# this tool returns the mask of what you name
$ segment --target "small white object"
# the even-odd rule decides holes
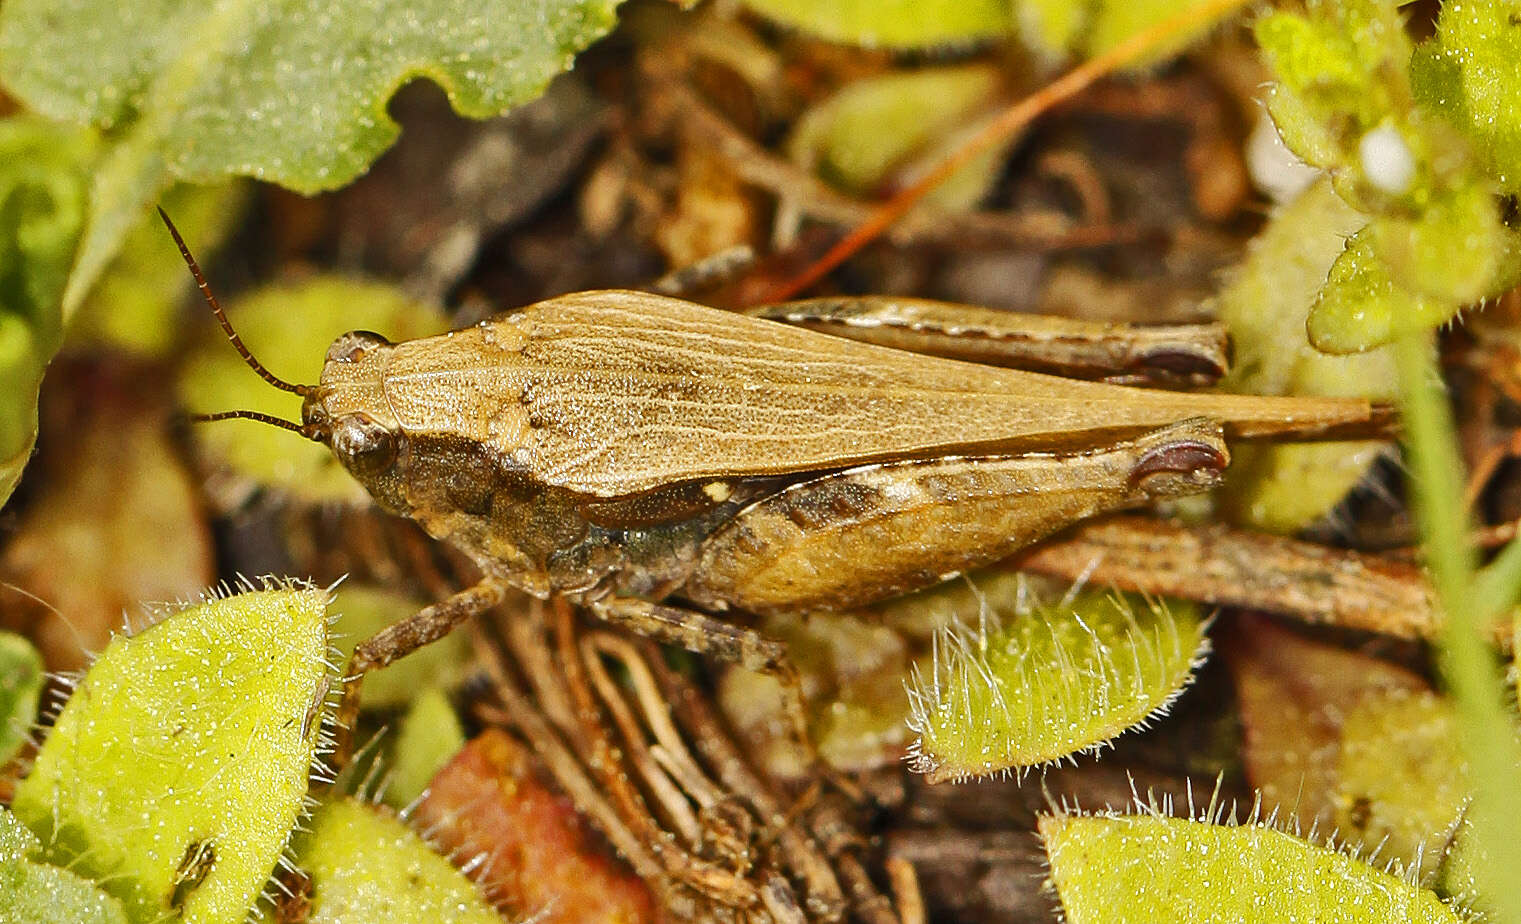
[[[1408,190],[1415,176],[1416,166],[1414,156],[1401,134],[1393,125],[1384,124],[1365,134],[1359,143],[1359,154],[1364,172],[1370,183],[1382,191],[1394,195],[1400,195]]]
[[[1306,164],[1285,146],[1270,116],[1263,111],[1247,142],[1245,156],[1249,174],[1255,186],[1272,200],[1280,204],[1293,200],[1320,175],[1320,171]]]

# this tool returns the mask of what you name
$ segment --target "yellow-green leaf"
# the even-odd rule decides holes
[[[1358,396],[1385,400],[1394,397],[1394,368],[1387,349],[1356,356],[1329,356],[1310,346],[1305,329],[1306,319],[1331,267],[1345,246],[1346,237],[1360,229],[1367,219],[1336,196],[1329,182],[1322,179],[1275,213],[1215,301],[1218,317],[1230,330],[1236,355],[1232,370],[1223,387],[1228,391],[1273,395]],[[1292,534],[1324,516],[1358,484],[1385,448],[1381,442],[1358,441],[1274,446],[1248,445],[1238,447],[1224,493],[1232,517],[1259,529]]]
[[[799,120],[787,145],[791,159],[848,192],[870,197],[877,194],[899,174],[912,174],[911,163],[920,158],[937,159],[945,153],[934,148],[996,103],[1000,88],[1000,70],[987,64],[922,69],[869,78],[851,84],[807,111]],[[980,155],[935,188],[927,200],[946,210],[970,210],[993,183],[1006,146],[1001,146]]]
[[[176,911],[197,922],[240,922],[263,887],[302,808],[319,733],[327,672],[327,593],[299,586],[279,586],[209,601],[174,613],[136,636],[115,638],[80,682],[45,741],[30,775],[18,785],[12,809],[44,841],[44,858],[94,878],[123,903],[133,921],[155,921]]]
[[[428,787],[434,776],[466,743],[464,730],[446,693],[434,684],[416,695],[402,720],[392,750],[392,764],[383,796],[387,804],[401,809],[414,802]]]
[[[1364,229],[1352,238],[1334,263],[1319,297],[1311,308],[1306,327],[1312,344],[1321,351],[1333,354],[1347,354],[1361,352],[1385,345],[1402,334],[1428,329],[1449,320],[1460,306],[1448,300],[1420,296],[1397,284],[1390,274],[1389,267],[1377,253],[1368,230]]]
[[[1190,678],[1204,648],[1205,620],[1195,605],[1182,602],[1141,601],[1116,594],[1085,592],[1068,600],[1036,601],[1023,610],[1004,602],[1021,596],[991,582],[985,589],[989,622],[986,633],[964,624],[951,626],[939,636],[933,665],[915,673],[909,692],[913,713],[910,724],[918,734],[912,766],[935,781],[996,773],[1050,762],[1100,745],[1164,710]],[[999,576],[1006,585],[1017,581],[1017,576]]]
[[[1464,919],[1430,891],[1347,856],[1259,824],[1219,825],[1155,815],[1083,816],[1061,814],[1042,817],[1038,825],[1067,921],[1073,924],[1148,924],[1165,921],[1187,921],[1197,924],[1299,922],[1321,924],[1458,924]]]
[[[310,833],[300,840],[296,863],[310,876],[312,892],[308,924],[344,924],[361,921],[383,921],[392,924],[434,924],[443,920],[460,924],[502,924],[502,919],[489,907],[465,875],[430,848],[421,837],[387,811],[359,802],[348,800],[323,805],[314,815]]]

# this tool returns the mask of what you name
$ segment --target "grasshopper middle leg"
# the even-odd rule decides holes
[[[776,678],[783,689],[783,706],[794,735],[811,757],[817,757],[809,732],[800,674],[788,655],[785,644],[754,630],[719,620],[697,611],[628,597],[612,597],[592,602],[589,607],[601,619],[627,628],[642,636],[681,647],[698,654],[706,654]]]
[[[356,645],[345,672],[345,685],[337,717],[338,746],[330,760],[335,770],[343,767],[352,755],[353,738],[361,703],[360,695],[365,675],[443,637],[465,620],[478,615],[503,602],[507,585],[488,577],[442,601],[427,607],[410,617],[388,627]]]

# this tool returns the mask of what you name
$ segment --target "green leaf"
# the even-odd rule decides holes
[[[200,922],[240,922],[268,877],[302,808],[321,723],[322,699],[326,690],[327,594],[293,585],[212,600],[180,611],[135,636],[115,638],[82,679],[39,752],[31,774],[18,785],[12,808],[45,842],[44,857],[90,876],[123,902],[133,921],[155,921],[175,911]]]
[[[290,381],[316,382],[330,342],[347,330],[371,330],[398,341],[442,332],[448,326],[440,311],[412,300],[393,286],[334,277],[315,277],[297,284],[264,288],[227,306],[229,315],[248,348],[268,368]],[[252,421],[234,420],[197,426],[192,432],[197,447],[212,461],[252,484],[274,488],[303,501],[369,505],[369,495],[346,473],[327,448],[288,432]],[[206,337],[193,351],[177,382],[181,405],[194,412],[248,409],[298,421],[302,399],[271,387],[250,370],[218,331],[208,324]]]
[[[1358,139],[1394,113],[1401,112],[1410,92],[1405,79],[1412,48],[1395,4],[1389,0],[1322,0],[1310,3],[1306,14],[1275,12],[1259,19],[1253,29],[1266,61],[1279,82],[1268,95],[1267,106],[1287,146],[1311,165],[1326,167],[1342,166],[1354,157]]]
[[[1037,602],[1020,612],[1017,575],[1002,575],[984,588],[989,624],[985,633],[954,623],[939,635],[934,663],[910,680],[911,727],[920,737],[914,746],[913,767],[935,781],[989,774],[1046,763],[1095,747],[1163,712],[1189,679],[1205,648],[1205,621],[1195,605],[1179,602],[1143,602],[1116,594],[1081,593],[1068,600]]]
[[[984,64],[916,70],[865,79],[852,83],[807,111],[798,121],[787,146],[791,159],[843,189],[862,196],[874,196],[898,174],[910,173],[910,162],[928,154],[932,161],[945,152],[927,149],[946,138],[997,103],[1001,79],[999,69]],[[944,210],[971,210],[992,185],[1006,146],[997,147],[973,159],[930,193],[927,200]]]
[[[34,924],[127,924],[127,919],[120,903],[94,884],[64,869],[26,859],[40,849],[40,842],[6,809],[0,806],[0,921]]]
[[[1503,261],[1508,252],[1509,237],[1500,219],[1495,194],[1490,185],[1476,177],[1466,184],[1438,192],[1415,217],[1382,216],[1369,224],[1368,231],[1373,248],[1389,268],[1391,278],[1402,287],[1419,296],[1458,304],[1472,302],[1497,292]]]
[[[457,112],[477,119],[497,115],[540,94],[553,76],[571,65],[575,54],[613,27],[617,0],[431,0],[421,3],[381,0],[336,9],[316,0],[293,0],[277,4],[240,0],[210,4],[172,0],[120,3],[97,0],[13,0],[0,8],[0,76],[10,93],[41,114],[109,129],[115,141],[96,174],[90,224],[65,297],[67,311],[77,306],[126,235],[171,181],[213,182],[231,175],[249,175],[307,193],[345,186],[393,142],[399,129],[386,113],[387,101],[401,84],[421,75],[443,86]]]
[[[43,372],[62,342],[63,322],[60,300],[85,214],[87,164],[94,144],[89,132],[68,130],[31,118],[0,119],[0,402],[0,505],[11,495],[36,441],[36,400]]]
[[[41,659],[37,651],[25,637],[9,632],[0,631],[0,767],[9,761],[19,749],[36,721],[37,706],[42,687],[44,674]]]
[[[344,924],[357,921],[384,921],[390,924],[431,924],[445,920],[459,924],[502,924],[502,919],[489,907],[465,875],[432,850],[421,837],[388,812],[360,802],[349,800],[322,805],[315,814],[309,834],[300,839],[296,862],[311,877],[312,891],[308,924]]]
[[[745,4],[758,13],[789,26],[829,40],[873,47],[923,48],[997,37],[1009,33],[1013,23],[1010,0],[744,0]]]
[[[426,791],[435,774],[467,743],[463,728],[448,697],[440,687],[434,685],[426,688],[416,696],[401,723],[392,752],[392,765],[384,795],[386,803],[399,809],[410,804]]]
[[[1067,921],[1073,924],[1135,924],[1185,920],[1198,924],[1313,922],[1317,924],[1458,924],[1464,919],[1430,891],[1340,853],[1319,847],[1264,825],[1219,825],[1155,815],[1076,816],[1063,814],[1042,817],[1038,824]]]
[[[1353,237],[1331,268],[1328,278],[1308,317],[1307,328],[1312,344],[1321,351],[1333,354],[1357,353],[1387,344],[1404,333],[1429,329],[1445,322],[1456,314],[1459,305],[1451,301],[1420,296],[1397,284],[1390,274],[1389,265],[1378,255],[1368,228]]]

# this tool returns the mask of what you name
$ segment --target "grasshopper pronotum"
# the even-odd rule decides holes
[[[1225,436],[1315,438],[1378,426],[1376,409],[1359,399],[1260,397],[1141,389],[961,361],[849,339],[661,296],[625,291],[582,292],[551,299],[453,333],[400,343],[353,331],[332,343],[317,385],[290,385],[263,368],[242,345],[173,226],[169,228],[231,343],[266,382],[304,397],[300,424],[237,410],[206,416],[261,419],[325,444],[381,506],[463,550],[481,567],[482,581],[357,645],[339,726],[352,727],[362,675],[445,635],[462,621],[499,603],[510,585],[540,597],[558,595],[639,633],[788,677],[792,671],[782,644],[713,614],[859,606],[926,586],[1000,558],[1082,517],[1209,488],[1230,462]],[[845,320],[859,337],[879,328],[899,342],[914,324],[875,322],[903,312],[886,308],[875,318]],[[842,315],[817,306],[801,319],[816,326]],[[1045,337],[1066,358],[1071,339]],[[1178,364],[1177,350],[1164,347],[1162,364]]]

